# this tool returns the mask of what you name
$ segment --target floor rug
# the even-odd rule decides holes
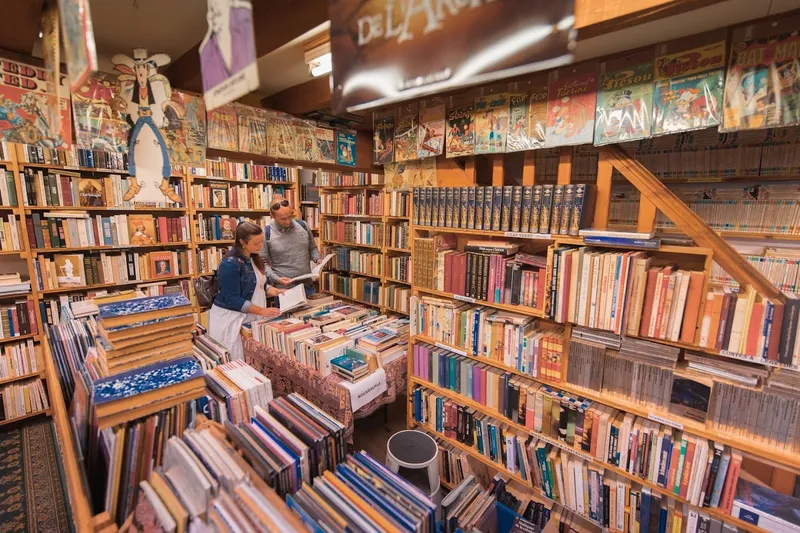
[[[0,433],[0,532],[67,532],[71,530],[54,431],[51,421],[47,419],[39,419],[3,429]]]

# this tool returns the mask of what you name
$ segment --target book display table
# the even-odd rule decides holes
[[[255,340],[242,337],[244,361],[263,374],[271,380],[274,396],[280,396],[296,392],[312,400],[332,416],[347,426],[346,434],[348,442],[352,442],[354,419],[367,417],[375,412],[381,407],[394,402],[398,395],[405,391],[407,380],[407,360],[404,356],[385,366],[387,391],[353,413],[351,406],[350,391],[340,384],[346,380],[333,374],[323,378],[311,369],[291,359],[287,355],[269,348]]]

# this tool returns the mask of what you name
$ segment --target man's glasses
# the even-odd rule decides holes
[[[288,207],[290,204],[288,200],[283,200],[283,201],[276,203],[272,204],[271,209],[272,211],[276,211],[280,209],[282,207]]]

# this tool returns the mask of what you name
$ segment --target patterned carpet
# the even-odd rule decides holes
[[[0,432],[0,532],[66,532],[71,530],[59,462],[53,426],[49,419],[37,419],[15,427],[10,427]]]

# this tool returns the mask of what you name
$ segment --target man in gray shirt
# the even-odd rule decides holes
[[[287,288],[298,284],[290,282],[292,278],[311,273],[310,261],[319,262],[320,256],[313,234],[304,221],[294,219],[292,207],[287,200],[281,197],[274,197],[271,209],[272,222],[265,230],[265,237],[263,246],[260,254],[265,263],[267,278],[270,284],[279,288]],[[315,286],[311,280],[305,280],[305,286],[307,297],[315,292]]]

